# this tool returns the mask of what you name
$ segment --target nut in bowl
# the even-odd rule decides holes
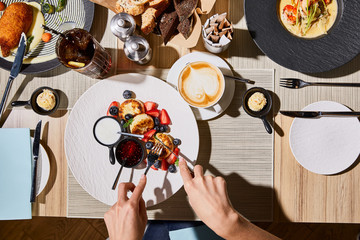
[[[193,62],[186,65],[181,72],[178,78],[178,89],[181,96],[189,105],[198,108],[207,108],[215,106],[219,101],[224,94],[225,86],[225,80],[223,75],[220,69],[214,65],[210,63],[202,61],[197,62]]]

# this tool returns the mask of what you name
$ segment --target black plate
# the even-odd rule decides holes
[[[337,0],[338,4],[338,15],[333,27],[330,30],[327,35],[314,39],[305,39],[294,36],[283,27],[278,16],[278,0],[244,0],[245,15],[248,29],[254,41],[264,54],[277,63],[287,68],[301,72],[308,73],[316,73],[328,71],[341,66],[350,61],[360,53],[360,0]]]
[[[38,73],[48,71],[57,67],[61,64],[57,58],[53,59],[45,62],[29,64],[23,64],[20,73],[25,74]],[[85,20],[84,29],[88,31],[90,30],[92,24],[94,13],[94,3],[89,1],[90,0],[83,0],[85,15]],[[0,57],[0,68],[10,71],[12,66],[13,62],[10,62]],[[67,10],[72,14],[76,14],[78,10],[76,9]],[[54,22],[57,18],[53,16],[48,16],[48,18],[56,18],[54,19],[50,22]],[[49,3],[56,5],[57,1],[53,0]],[[13,1],[8,1],[11,2],[17,2],[20,0],[11,0]],[[50,21],[46,18],[45,16],[45,21]],[[54,52],[55,54],[55,50],[54,48]]]

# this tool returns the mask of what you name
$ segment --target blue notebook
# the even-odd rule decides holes
[[[31,205],[30,201],[31,183],[31,171],[32,155],[30,135],[30,129],[18,128],[0,128],[0,220],[27,219],[31,219]]]
[[[190,240],[222,240],[224,239],[220,237],[209,228],[205,225],[200,225],[202,226],[191,227],[173,231],[170,231],[169,234],[171,240],[185,240],[183,239]]]

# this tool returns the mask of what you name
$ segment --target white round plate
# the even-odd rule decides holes
[[[36,190],[36,196],[37,196],[42,192],[46,185],[48,181],[50,172],[50,165],[48,156],[44,147],[40,144],[39,152],[37,173]],[[34,139],[35,138],[31,137],[31,144],[33,143]],[[32,144],[31,148],[32,149]]]
[[[342,172],[353,164],[358,158],[360,151],[360,124],[358,118],[354,117],[334,117],[325,117],[309,119],[301,118],[295,118],[291,126],[289,139],[292,152],[299,163],[308,170],[315,173],[328,175]],[[307,111],[352,111],[340,103],[328,101],[321,101],[310,104],[302,110]]]
[[[117,200],[117,190],[111,190],[114,181],[120,168],[120,164],[111,165],[109,161],[109,149],[97,143],[93,135],[93,127],[96,120],[105,115],[109,106],[112,101],[117,101],[120,103],[125,100],[122,95],[124,90],[130,90],[135,93],[136,98],[144,102],[151,101],[158,103],[160,109],[166,109],[171,119],[170,132],[171,136],[181,139],[182,143],[179,147],[181,154],[187,159],[194,164],[197,158],[199,146],[199,136],[197,123],[190,108],[177,94],[176,90],[165,82],[157,78],[149,76],[137,74],[121,74],[108,79],[102,80],[87,90],[78,100],[72,110],[68,120],[65,132],[65,149],[68,165],[76,179],[83,188],[87,192],[96,199],[108,205],[113,205]],[[175,173],[170,173],[160,170],[157,171],[150,169],[147,175],[147,184],[143,193],[143,197],[147,207],[160,203],[175,194],[183,185],[179,170]],[[134,169],[124,168],[121,175],[119,182],[133,182],[136,186],[145,169],[145,165],[140,169]]]
[[[192,62],[201,61],[205,61],[210,63],[216,66],[221,70],[224,75],[228,75],[233,76],[231,69],[227,63],[221,58],[215,55],[209,53],[201,52],[193,52],[182,57],[176,61],[168,72],[167,81],[169,83],[176,89],[177,89],[178,78],[181,72],[186,65]],[[214,107],[206,108],[199,108],[191,107],[197,120],[208,120],[216,117],[223,113],[227,108],[230,104],[233,98],[235,90],[235,84],[234,80],[225,77],[225,89],[224,93],[222,97],[217,104],[216,108],[220,109],[216,112]],[[179,93],[177,94],[181,97]]]

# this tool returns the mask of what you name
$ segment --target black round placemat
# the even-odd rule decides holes
[[[351,60],[360,53],[360,0],[338,0],[339,9],[337,18],[335,23],[326,36],[314,39],[305,39],[294,36],[283,27],[278,16],[278,0],[244,0],[245,17],[248,29],[254,41],[264,54],[277,63],[287,68],[305,73],[316,73],[328,71],[343,65]]]
[[[38,73],[48,71],[55,68],[61,64],[57,58],[53,59],[45,62],[29,64],[23,64],[20,73],[25,74]],[[85,20],[84,29],[88,31],[90,30],[92,24],[94,13],[94,3],[89,1],[90,0],[83,0],[83,3],[85,15]],[[10,71],[12,66],[13,62],[10,62],[2,58],[0,58],[0,68],[2,68]],[[78,9],[70,9],[71,14],[77,14]],[[52,4],[56,5],[57,4],[57,0],[52,0]],[[17,2],[20,0],[15,0],[13,1],[9,1],[12,2]],[[55,53],[55,48],[54,51]]]

